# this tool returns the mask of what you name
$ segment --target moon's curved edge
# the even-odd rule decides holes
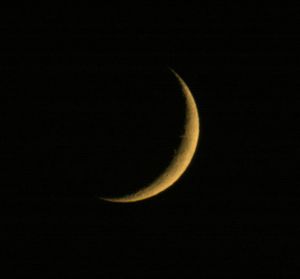
[[[101,199],[109,202],[122,203],[129,203],[144,200],[152,197],[162,192],[174,184],[182,175],[184,173],[191,162],[195,153],[197,147],[200,131],[200,121],[197,106],[194,98],[189,88],[182,78],[171,68],[169,68],[177,79],[185,96],[186,104],[186,115],[185,130],[176,156],[172,160],[170,164],[160,176],[147,186],[133,193],[119,197],[114,198],[102,197],[98,197]]]

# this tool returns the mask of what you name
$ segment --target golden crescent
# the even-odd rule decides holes
[[[174,184],[183,174],[189,165],[196,151],[200,130],[200,123],[199,116],[195,100],[189,88],[183,80],[174,70],[170,69],[177,79],[180,85],[186,101],[186,119],[184,129],[184,133],[179,147],[177,153],[163,173],[151,183],[145,187],[133,193],[118,197],[106,198],[105,196],[100,198],[110,202],[125,203],[141,201],[152,197],[162,192]]]

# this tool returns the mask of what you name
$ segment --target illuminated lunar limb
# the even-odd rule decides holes
[[[125,203],[141,201],[152,197],[162,192],[174,184],[182,175],[186,170],[190,163],[196,151],[200,130],[200,122],[196,103],[190,90],[183,80],[175,71],[171,69],[172,73],[174,74],[180,85],[185,98],[186,108],[185,112],[186,114],[186,120],[184,126],[184,134],[182,135],[180,144],[176,151],[176,152],[168,167],[150,184],[133,193],[127,194],[120,197],[113,198],[100,197],[100,198],[110,202]]]

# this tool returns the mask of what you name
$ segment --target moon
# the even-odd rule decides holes
[[[169,164],[169,166],[151,183],[143,187],[138,191],[118,197],[99,197],[102,199],[109,202],[124,203],[128,203],[140,201],[153,197],[162,192],[171,186],[181,177],[188,167],[191,162],[196,150],[200,132],[200,122],[196,102],[190,90],[182,78],[172,69],[170,69],[179,83],[182,92],[185,98],[185,116],[184,133],[177,152]]]

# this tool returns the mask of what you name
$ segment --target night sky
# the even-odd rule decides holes
[[[296,117],[294,94],[299,92],[299,80],[291,78],[299,70],[299,56],[296,42],[300,32],[291,29],[295,8],[283,8],[274,4],[268,6],[251,4],[245,7],[215,1],[196,7],[173,4],[165,10],[160,6],[147,5],[133,9],[118,7],[51,7],[23,7],[18,11],[11,9],[1,11],[4,15],[1,20],[0,72],[1,110],[1,195],[4,199],[5,209],[1,215],[6,235],[3,251],[10,272],[29,276],[40,274],[53,276],[96,275],[106,278],[173,278],[177,275],[181,278],[286,278],[294,276],[299,260],[293,243],[299,236],[299,191],[291,174],[296,171],[294,126],[292,122]],[[200,119],[200,140],[191,165],[175,185],[159,195],[146,201],[129,204],[113,204],[98,199],[102,195],[121,195],[136,190],[154,180],[168,165],[180,142],[185,117],[184,100],[177,81],[167,68],[172,67],[187,83],[197,103]]]

